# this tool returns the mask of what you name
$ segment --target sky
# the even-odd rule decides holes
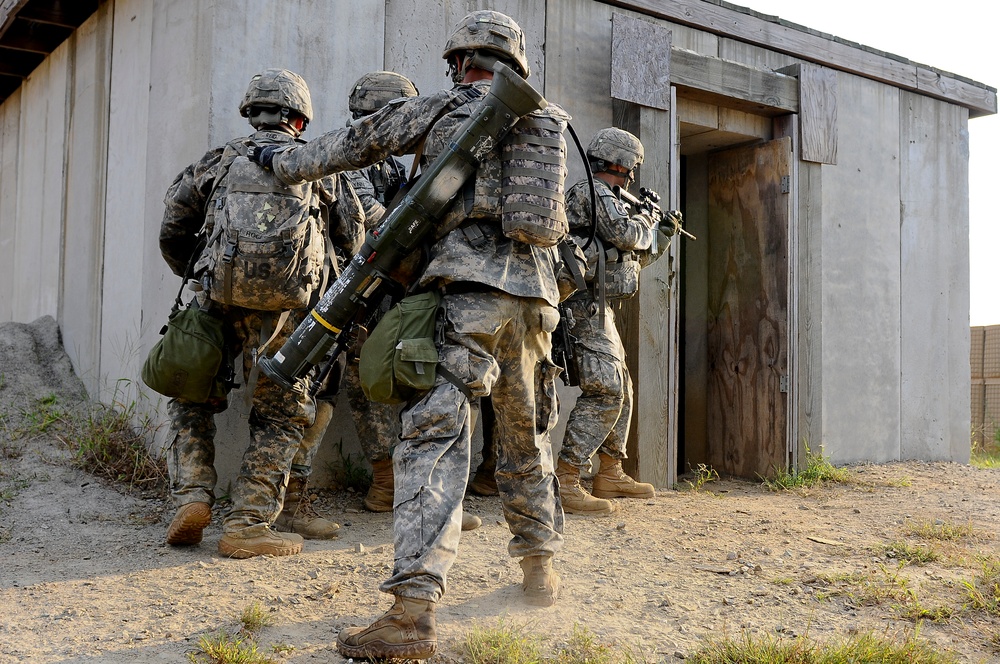
[[[907,2],[900,0],[730,0],[736,4],[877,49],[968,78],[996,89],[1000,86],[1000,54],[996,50],[995,0],[953,0],[945,5]],[[971,287],[970,324],[975,326],[1000,324],[1000,216],[995,190],[1000,184],[1000,114],[971,119],[969,123],[970,145],[970,250]]]

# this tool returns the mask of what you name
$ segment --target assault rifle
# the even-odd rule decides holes
[[[682,227],[683,219],[682,212],[675,210],[663,211],[659,204],[661,197],[657,192],[644,187],[640,188],[639,197],[636,197],[620,186],[614,186],[613,191],[623,201],[650,216],[657,225],[658,230],[668,237],[678,233],[692,240],[698,239]],[[653,252],[657,254],[656,239],[654,235]]]
[[[575,346],[578,339],[572,335],[570,331],[574,325],[572,312],[565,303],[559,303],[560,320],[555,332],[552,337],[552,352],[553,362],[563,369],[561,376],[566,386],[578,386],[580,382],[575,359]]]
[[[476,171],[483,156],[506,136],[521,117],[547,106],[546,100],[512,69],[498,62],[493,66],[494,76],[488,93],[474,113],[456,132],[447,149],[387,216],[377,228],[368,232],[364,244],[306,318],[273,356],[260,361],[261,371],[289,390],[336,346],[335,353],[347,350],[351,335],[344,332],[363,319],[363,311],[378,303],[393,281],[395,271],[420,245],[430,234],[466,181]]]

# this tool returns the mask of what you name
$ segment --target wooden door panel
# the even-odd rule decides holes
[[[708,298],[709,318],[708,452],[710,464],[721,473],[750,478],[773,475],[775,470],[786,466],[787,438],[787,395],[782,390],[782,379],[787,375],[788,353],[788,194],[783,192],[782,178],[790,175],[791,142],[787,137],[763,144],[725,151],[712,156],[709,161],[709,235]]]

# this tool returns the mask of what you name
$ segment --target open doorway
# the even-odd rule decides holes
[[[792,147],[790,138],[771,139],[768,118],[745,124],[766,130],[743,133],[686,123],[682,104],[678,113],[681,124],[681,191],[687,226],[699,239],[684,245],[681,262],[680,299],[680,370],[677,472],[681,475],[703,464],[724,475],[757,479],[785,469],[788,463],[789,257],[788,244]]]

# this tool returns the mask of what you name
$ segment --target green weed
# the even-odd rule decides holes
[[[709,643],[687,659],[693,664],[842,664],[846,662],[859,662],[887,664],[952,664],[958,661],[957,657],[949,653],[938,652],[933,646],[918,638],[917,634],[908,634],[898,641],[873,633],[866,633],[825,644],[816,643],[804,636],[791,639],[770,636],[756,637],[746,634],[738,639],[727,638]]]
[[[66,414],[66,410],[58,402],[58,397],[54,394],[50,394],[37,400],[34,407],[30,410],[22,409],[20,413],[20,422],[11,429],[5,424],[9,437],[12,441],[24,438],[32,438],[50,431],[56,423],[60,422]]]
[[[188,654],[188,660],[194,664],[276,664],[276,660],[261,651],[255,639],[260,630],[270,623],[271,617],[259,602],[253,602],[240,611],[236,618],[238,623],[235,633],[223,628],[199,638],[198,652]],[[289,651],[291,647],[282,645],[271,648],[276,653]]]
[[[828,483],[850,484],[855,481],[854,475],[845,469],[835,467],[822,453],[822,447],[819,454],[814,454],[806,444],[806,465],[803,470],[793,469],[778,469],[773,478],[763,478],[763,486],[772,491],[780,491],[798,488],[811,487]]]
[[[372,474],[363,463],[355,459],[353,455],[344,455],[343,441],[341,437],[337,446],[337,457],[340,463],[334,462],[328,464],[328,470],[338,484],[344,488],[348,488],[360,493],[367,492],[373,480]]]
[[[469,664],[535,664],[543,661],[541,638],[528,632],[525,625],[507,621],[501,617],[496,626],[473,625],[462,645],[462,650]]]
[[[992,558],[980,558],[980,570],[971,581],[962,581],[962,585],[965,589],[966,609],[983,612],[993,616],[1000,616],[1000,562]]]
[[[136,403],[127,404],[117,403],[92,405],[85,414],[70,421],[66,432],[56,436],[73,454],[75,463],[83,470],[122,486],[126,492],[131,493],[161,489],[167,485],[166,461],[150,452],[147,442],[152,433],[152,427],[148,420],[136,422]]]
[[[249,636],[232,635],[224,630],[220,630],[199,638],[199,652],[188,653],[188,660],[194,664],[276,664],[276,660],[259,650],[257,643]]]
[[[977,443],[975,435],[973,439],[970,462],[974,467],[986,469],[987,468],[996,468],[1000,467],[1000,426],[994,429],[992,439],[984,435]]]
[[[263,607],[259,602],[253,602],[242,610],[239,617],[242,632],[248,635],[255,635],[262,629],[271,623],[272,617]]]
[[[901,541],[897,541],[879,547],[877,553],[896,560],[912,564],[922,565],[937,561],[941,559],[941,555],[928,546],[915,546]]]
[[[634,651],[631,647],[606,644],[600,642],[592,632],[585,627],[578,625],[574,625],[573,631],[568,643],[558,649],[553,660],[557,664],[646,664],[647,660],[642,653]]]
[[[904,524],[903,530],[904,534],[931,540],[948,541],[954,541],[973,537],[975,532],[971,523],[963,524],[957,524],[941,520],[915,522],[909,521]]]
[[[898,563],[894,569],[882,564],[871,570],[819,576],[830,585],[830,589],[815,594],[819,600],[839,596],[848,598],[854,603],[861,606],[871,606],[892,603],[907,605],[912,604],[916,599],[916,594],[910,586],[909,579],[901,575],[901,570],[905,567],[905,563]]]
[[[691,469],[691,474],[694,476],[692,480],[685,479],[684,481],[687,487],[675,486],[675,488],[693,491],[697,491],[701,489],[709,482],[718,481],[720,477],[717,471],[713,468],[703,463],[699,463],[697,466]]]

